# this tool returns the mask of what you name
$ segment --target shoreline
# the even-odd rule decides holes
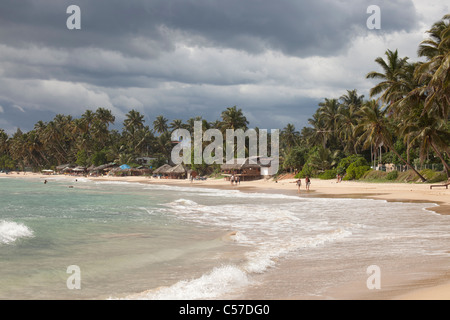
[[[222,179],[215,179],[191,182],[187,180],[156,179],[141,176],[131,177],[82,177],[62,175],[47,175],[31,173],[23,174],[7,174],[1,173],[0,178],[27,178],[47,180],[63,178],[73,182],[77,179],[85,179],[93,181],[117,181],[137,183],[170,185],[184,187],[197,187],[227,190],[238,190],[242,192],[271,193],[276,193],[293,196],[307,197],[330,198],[371,199],[392,202],[409,202],[430,204],[425,209],[431,213],[445,215],[450,215],[450,190],[443,188],[430,189],[429,184],[389,183],[380,183],[345,181],[338,183],[334,180],[326,180],[312,179],[311,190],[307,192],[303,185],[299,194],[294,179],[281,180],[277,183],[270,180],[261,180],[242,182],[237,187]],[[393,293],[379,296],[379,299],[408,300],[450,300],[450,272],[445,272],[440,278],[424,279],[419,282],[411,281],[401,284],[401,288],[396,290],[392,289]],[[350,284],[345,288],[341,288],[346,294],[337,294],[338,299],[360,299],[364,293],[360,289]]]

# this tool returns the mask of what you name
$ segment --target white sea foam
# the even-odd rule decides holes
[[[189,199],[181,198],[166,204],[167,210],[180,219],[206,225],[214,225],[233,230],[233,241],[246,247],[245,260],[239,265],[229,265],[217,268],[196,279],[180,281],[171,286],[150,290],[143,293],[127,297],[131,299],[196,299],[215,298],[231,293],[251,283],[253,275],[263,273],[277,265],[278,260],[300,250],[318,247],[352,236],[352,230],[360,229],[363,225],[355,224],[344,224],[338,227],[330,224],[326,218],[315,217],[311,219],[305,219],[301,212],[291,203],[272,206],[265,204],[237,204],[203,205]]]
[[[21,238],[29,237],[33,236],[33,232],[28,227],[23,224],[14,222],[1,220],[0,223],[0,244],[10,244]]]
[[[126,297],[126,299],[139,299],[162,300],[173,300],[196,299],[217,298],[231,290],[235,290],[248,285],[249,281],[246,273],[238,267],[233,265],[228,265],[216,268],[209,273],[203,275],[199,278],[191,280],[182,280],[169,287],[162,287]]]

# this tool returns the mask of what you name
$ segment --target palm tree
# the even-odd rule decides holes
[[[327,143],[327,137],[328,137],[323,121],[320,117],[320,115],[319,110],[316,110],[312,117],[308,119],[308,123],[312,126],[312,131],[308,130],[306,131],[302,130],[303,134],[303,137],[308,139],[308,140],[311,144],[311,146],[315,145],[320,142],[321,142],[323,147],[325,148]]]
[[[392,137],[389,126],[389,122],[385,115],[386,111],[381,110],[376,100],[370,100],[361,109],[359,113],[361,118],[357,127],[356,128],[356,132],[361,133],[358,142],[366,149],[373,146],[378,147],[385,146],[390,150],[396,154],[399,159],[403,162],[419,176],[423,183],[427,181],[418,171],[397,152],[393,146]]]
[[[422,57],[426,57],[428,61],[421,64],[416,70],[416,75],[423,84],[421,93],[426,95],[425,103],[423,112],[427,112],[432,109],[439,114],[442,118],[446,119],[449,113],[450,97],[450,14],[444,16],[442,20],[434,24],[428,32],[431,37],[421,42],[418,51],[418,55]]]
[[[361,108],[364,101],[364,97],[362,94],[361,96],[357,94],[357,89],[351,91],[347,89],[347,94],[343,95],[340,99],[342,102],[338,109],[337,124],[337,131],[339,136],[341,140],[344,144],[344,151],[348,152],[352,151],[354,154],[358,154],[358,152],[355,134],[355,129],[357,125],[359,117],[358,113]]]
[[[295,127],[293,124],[289,123],[281,132],[280,136],[282,143],[282,145],[286,146],[287,149],[287,153],[295,146],[297,145],[299,141],[300,135],[298,131],[296,131]]]
[[[154,130],[159,133],[162,134],[168,131],[168,124],[167,126],[168,119],[165,118],[165,117],[161,115],[157,117],[153,123]]]
[[[242,111],[242,109],[237,109],[237,106],[227,108],[225,111],[223,111],[221,115],[222,120],[221,127],[223,133],[227,129],[234,129],[232,130],[241,129],[246,130],[249,123],[244,115]]]
[[[123,135],[126,142],[125,143],[128,148],[127,153],[136,153],[140,140],[139,133],[144,127],[144,115],[137,111],[133,109],[128,112],[124,121],[123,126],[124,124]]]
[[[134,110],[130,110],[126,116],[126,118],[124,121],[124,131],[132,135],[137,130],[143,128],[144,124],[144,115],[140,114],[141,113],[137,111],[133,109]]]
[[[340,138],[337,134],[337,128],[339,116],[339,113],[338,113],[340,105],[338,99],[331,99],[325,98],[324,102],[319,103],[318,115],[320,120],[323,127],[322,131],[326,142],[333,142],[336,140],[333,138]]]
[[[0,154],[2,155],[7,153],[9,148],[8,145],[9,140],[8,136],[4,130],[2,129],[0,129]]]
[[[338,152],[339,151],[333,152],[327,148],[323,148],[321,145],[320,147],[316,147],[318,148],[312,152],[308,158],[308,164],[315,169],[321,172],[323,172],[329,169],[335,165],[336,165],[336,160]]]
[[[375,62],[383,69],[383,73],[375,71],[369,72],[366,76],[367,79],[377,79],[382,81],[370,90],[370,97],[373,97],[382,94],[380,98],[384,104],[388,105],[401,99],[412,89],[408,85],[408,83],[405,78],[405,74],[408,63],[408,57],[400,58],[399,59],[398,50],[394,51],[388,50],[385,52],[387,58],[386,62],[382,57],[375,58]]]
[[[178,129],[182,129],[184,128],[183,121],[180,119],[175,119],[169,124],[169,128],[173,131]]]
[[[402,128],[402,134],[406,137],[412,137],[411,143],[417,142],[416,141],[420,143],[420,160],[424,161],[430,149],[434,151],[441,161],[443,165],[448,178],[450,178],[450,167],[444,158],[443,151],[450,155],[450,133],[448,130],[446,121],[436,117],[430,112],[423,114],[420,107],[415,113],[410,113],[407,119],[405,119],[405,124]]]

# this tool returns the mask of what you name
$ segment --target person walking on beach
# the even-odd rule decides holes
[[[305,181],[306,186],[306,190],[309,191],[310,186],[311,182],[309,176],[306,176]]]
[[[231,183],[232,186],[234,182],[234,175],[232,175],[230,179]]]

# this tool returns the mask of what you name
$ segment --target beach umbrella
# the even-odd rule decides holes
[[[126,169],[130,169],[132,168],[128,165],[124,164],[125,165],[121,165],[120,168],[120,169],[125,170]]]

